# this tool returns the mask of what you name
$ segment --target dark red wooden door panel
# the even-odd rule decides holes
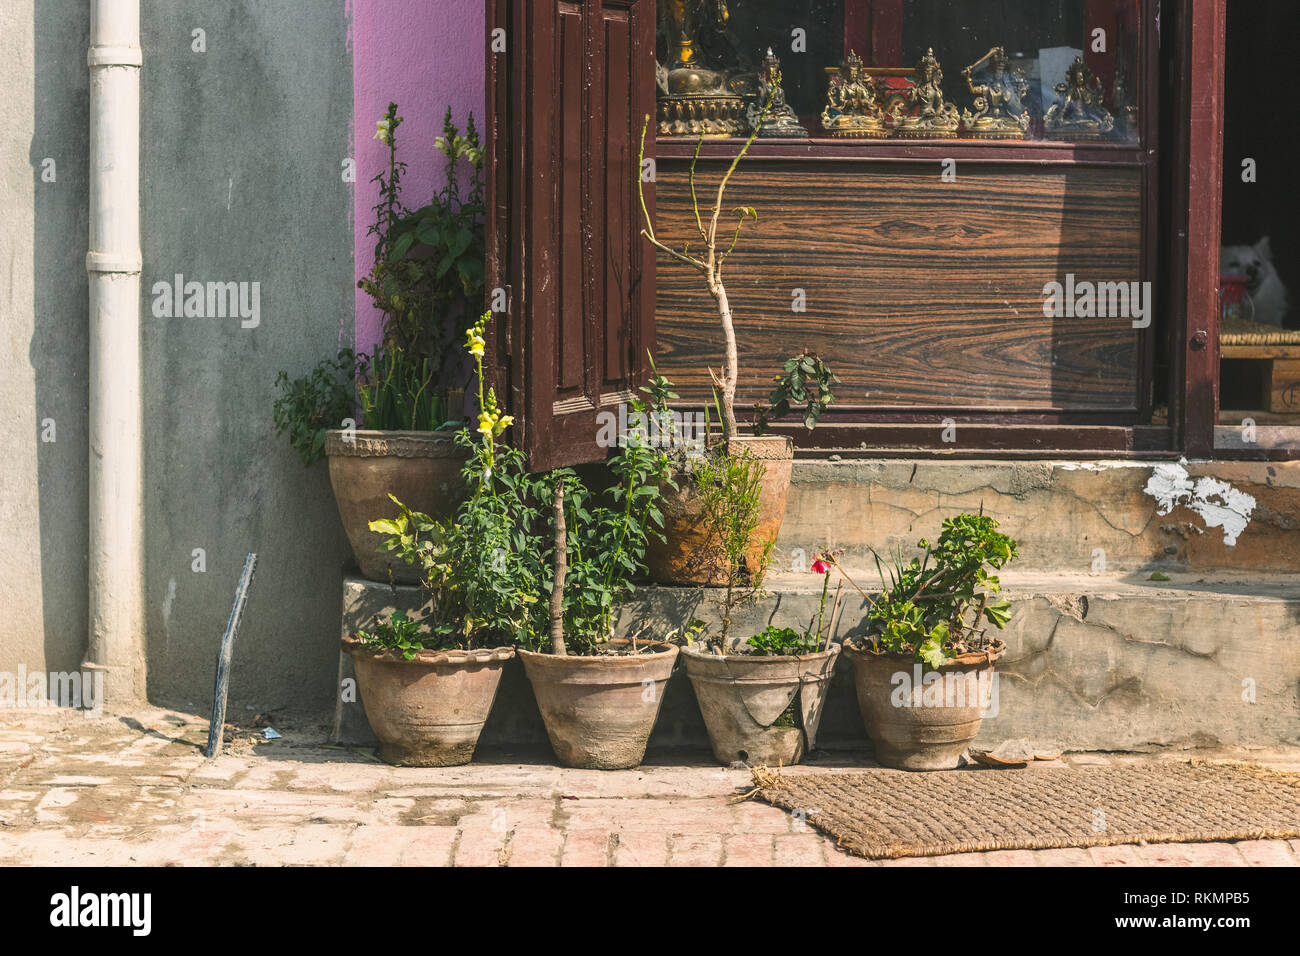
[[[509,52],[489,69],[488,101],[496,114],[489,120],[493,191],[489,267],[498,285],[511,289],[505,367],[509,369],[511,406],[518,420],[518,435],[534,468],[542,469],[603,459],[606,450],[596,444],[598,413],[616,408],[643,379],[645,350],[653,344],[654,261],[639,238],[640,212],[635,185],[641,118],[654,112],[654,0],[496,0],[488,27],[505,29]]]

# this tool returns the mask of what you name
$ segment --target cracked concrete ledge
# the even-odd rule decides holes
[[[843,548],[852,561],[869,564],[870,548],[886,554],[896,547],[911,548],[919,537],[935,535],[942,518],[962,511],[983,512],[998,518],[1003,530],[1021,542],[1022,564],[1044,571],[1131,571],[1154,566],[1209,570],[1300,571],[1300,462],[1191,463],[1172,466],[1168,462],[958,461],[900,459],[885,461],[796,461],[786,516],[777,548],[777,566],[791,570],[821,547]],[[1233,500],[1253,499],[1253,508],[1234,544],[1227,544],[1223,527],[1207,526],[1206,503],[1193,495],[1165,503],[1146,491],[1158,467],[1180,467],[1196,488],[1229,488]]]

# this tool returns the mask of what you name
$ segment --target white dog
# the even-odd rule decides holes
[[[1276,271],[1273,261],[1270,239],[1266,236],[1253,245],[1223,246],[1221,252],[1221,272],[1227,274],[1246,275],[1250,280],[1246,288],[1250,302],[1245,306],[1245,317],[1264,324],[1282,327],[1288,308],[1288,294]]]

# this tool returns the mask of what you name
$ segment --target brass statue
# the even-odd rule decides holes
[[[1139,132],[1138,107],[1131,99],[1126,78],[1125,60],[1122,55],[1118,60],[1112,90],[1112,103],[1116,117],[1115,132],[1118,138],[1130,140],[1137,138]]]
[[[973,96],[975,111],[963,110],[962,119],[969,137],[985,139],[1024,139],[1028,130],[1031,115],[1022,101],[1028,91],[1028,83],[1024,76],[1010,70],[1010,59],[1002,46],[992,47],[980,60],[963,69],[962,73]]]
[[[801,126],[794,111],[786,102],[779,60],[769,47],[760,69],[757,99],[748,108],[747,117],[751,130],[756,126],[762,116],[762,126],[759,131],[759,137],[796,137],[805,138],[809,136],[808,130]],[[765,118],[762,109],[771,99]]]
[[[1106,138],[1114,128],[1114,117],[1103,105],[1104,94],[1101,82],[1087,65],[1082,56],[1078,56],[1067,70],[1064,83],[1056,84],[1053,88],[1060,98],[1048,111],[1045,117],[1045,127],[1048,137],[1067,140],[1090,140]]]
[[[896,135],[907,138],[950,138],[955,136],[960,125],[960,117],[955,105],[945,103],[941,86],[943,75],[939,61],[935,57],[931,48],[917,64],[914,84],[907,92],[906,105],[910,115],[905,115],[899,109],[891,116]]]
[[[657,76],[659,88],[658,131],[660,135],[719,136],[739,136],[744,130],[744,97],[732,87],[726,66],[706,58],[701,48],[701,37],[715,38],[726,33],[726,22],[729,16],[725,0],[661,0],[658,6],[661,31],[666,32],[669,52],[667,65],[657,65]]]
[[[888,137],[889,131],[883,122],[875,80],[865,73],[862,59],[852,50],[848,58],[842,63],[838,73],[832,78],[827,95],[827,104],[821,116],[822,126],[832,137],[877,139]]]

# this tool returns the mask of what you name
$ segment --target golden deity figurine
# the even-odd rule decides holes
[[[757,99],[748,108],[747,117],[751,130],[755,127],[762,116],[762,125],[758,132],[760,137],[795,137],[806,138],[809,134],[808,130],[800,125],[797,115],[786,102],[779,60],[769,47],[760,69]],[[764,117],[763,108],[770,100],[770,104]]]
[[[1064,83],[1056,84],[1053,88],[1060,98],[1048,111],[1045,117],[1045,127],[1048,137],[1067,140],[1089,140],[1106,138],[1115,127],[1113,115],[1103,106],[1104,94],[1101,82],[1087,65],[1082,56],[1078,56],[1067,70]]]
[[[727,69],[706,60],[700,47],[703,35],[713,36],[724,31],[729,16],[725,0],[662,0],[658,5],[660,28],[667,35],[669,52],[667,65],[657,65],[658,95],[658,131],[660,135],[721,136],[739,136],[744,130],[744,98],[730,87]]]
[[[928,49],[926,55],[917,63],[914,85],[908,90],[906,98],[907,114],[897,109],[893,115],[895,135],[906,138],[950,138],[955,136],[960,125],[960,117],[955,105],[945,103],[941,86],[943,75],[939,61],[934,56],[933,49]]]
[[[821,116],[822,126],[832,137],[877,139],[886,137],[890,134],[882,119],[878,93],[874,79],[865,73],[862,59],[852,50],[848,58],[842,63],[838,72],[832,79],[827,94],[827,104]]]
[[[1010,60],[1003,47],[997,46],[990,49],[980,60],[963,69],[962,73],[969,89],[974,96],[974,112],[963,110],[962,119],[969,137],[986,139],[1024,139],[1028,130],[1030,116],[1023,99],[1028,91],[1028,83],[1024,76],[1010,70]]]

